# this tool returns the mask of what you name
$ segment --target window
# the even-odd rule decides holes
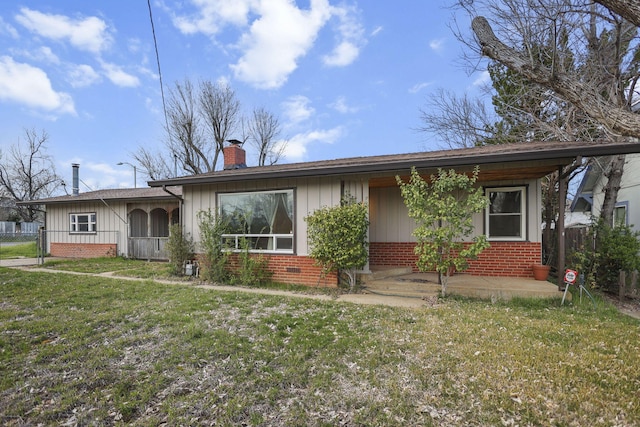
[[[526,231],[526,192],[524,187],[507,187],[503,188],[493,188],[485,190],[490,202],[489,208],[486,212],[485,225],[488,238],[496,240],[524,240],[526,237],[525,229]]]
[[[614,226],[615,227],[622,226],[626,226],[627,224],[627,206],[625,205],[619,205],[614,208],[613,218]]]
[[[96,232],[96,213],[71,213],[70,216],[70,233],[92,233]]]
[[[260,252],[276,252],[293,253],[294,229],[293,189],[283,190],[243,193],[227,193],[218,195],[218,203],[220,215],[230,226],[229,233],[224,235],[225,243],[235,250],[241,250],[244,238],[250,245],[250,250]]]

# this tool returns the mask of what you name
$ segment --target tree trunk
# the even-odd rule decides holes
[[[606,186],[604,188],[604,197],[600,217],[606,225],[613,226],[613,215],[617,199],[617,195],[620,188],[625,161],[625,155],[619,155],[613,157],[610,162],[608,172],[604,174],[608,178]]]
[[[595,0],[595,1],[628,20],[637,26],[640,26],[640,1],[636,0]]]

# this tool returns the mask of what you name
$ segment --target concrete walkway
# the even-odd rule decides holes
[[[429,304],[426,300],[410,296],[394,296],[378,295],[370,293],[342,294],[335,296],[320,294],[308,294],[295,292],[267,289],[220,285],[201,284],[176,280],[154,279],[157,283],[193,286],[200,288],[226,292],[240,292],[269,295],[274,295],[328,301],[336,301],[369,305],[381,305],[397,307],[414,308],[422,307]],[[149,280],[134,277],[120,276],[112,272],[100,273],[84,273],[44,268],[34,269],[38,264],[38,260],[34,258],[17,258],[19,259],[0,260],[0,267],[15,268],[46,273],[57,274],[88,275],[92,276],[107,277],[123,281],[140,281]],[[48,257],[47,260],[57,259]]]

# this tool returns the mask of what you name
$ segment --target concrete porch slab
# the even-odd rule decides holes
[[[450,277],[447,287],[448,294],[496,300],[509,300],[515,297],[553,298],[554,297],[562,298],[563,293],[554,283],[526,278],[475,276],[462,273],[457,273]],[[426,298],[439,295],[441,287],[438,283],[437,273],[409,273],[383,277],[384,278],[369,277],[363,280],[364,291],[382,295],[389,295],[419,298]]]

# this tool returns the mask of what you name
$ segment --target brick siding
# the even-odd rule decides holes
[[[465,272],[472,275],[483,276],[524,277],[529,278],[533,277],[531,265],[540,263],[542,247],[540,242],[490,242],[491,247],[483,251],[477,259],[469,262],[469,267]],[[417,272],[416,262],[417,258],[414,252],[415,243],[407,242],[371,242],[369,252],[370,266],[387,266],[410,267]]]
[[[336,273],[330,273],[323,276],[320,267],[314,265],[314,260],[308,257],[304,256],[277,254],[262,254],[262,256],[268,259],[268,268],[273,273],[272,280],[276,282],[309,286],[331,287],[336,288],[339,280]],[[230,261],[232,269],[238,268],[238,259],[237,254],[233,254]],[[258,253],[251,256],[260,256]]]
[[[115,257],[117,253],[117,245],[114,243],[106,243],[102,244],[94,243],[66,243],[52,242],[50,245],[50,256],[69,258],[85,258],[108,257]]]

